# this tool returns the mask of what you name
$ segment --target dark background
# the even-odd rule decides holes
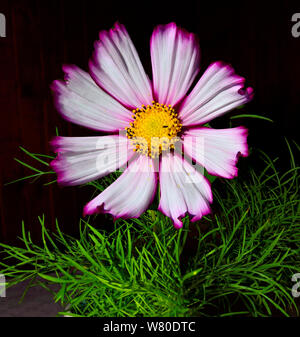
[[[272,119],[274,123],[251,119],[235,120],[235,125],[243,124],[250,128],[249,143],[251,147],[264,149],[270,155],[286,157],[285,136],[298,141],[298,115],[300,111],[300,39],[292,36],[291,31],[293,24],[291,18],[294,13],[300,13],[300,1],[256,2],[227,2],[204,1],[156,2],[151,1],[129,2],[78,0],[67,1],[49,0],[0,0],[0,12],[6,16],[8,37],[0,38],[0,103],[1,123],[0,219],[0,242],[16,244],[16,238],[20,233],[22,219],[35,240],[40,239],[40,227],[37,217],[45,213],[47,227],[53,230],[57,216],[62,230],[70,234],[76,234],[83,206],[91,197],[91,187],[69,187],[61,188],[56,185],[42,186],[51,178],[44,178],[32,184],[27,181],[5,186],[7,182],[29,175],[31,171],[14,162],[14,156],[40,167],[25,157],[18,147],[22,146],[35,153],[52,154],[48,142],[55,133],[56,126],[61,135],[90,135],[96,133],[64,121],[55,110],[49,86],[54,79],[62,78],[61,64],[75,64],[86,70],[93,48],[93,42],[98,39],[98,32],[112,27],[116,20],[125,25],[138,51],[147,72],[151,76],[149,41],[153,28],[158,24],[173,22],[198,35],[201,51],[201,74],[211,62],[221,60],[231,63],[238,74],[245,77],[248,85],[254,88],[255,95],[253,101],[236,112],[263,115]],[[228,121],[228,115],[217,120],[213,126],[222,126],[223,120]]]

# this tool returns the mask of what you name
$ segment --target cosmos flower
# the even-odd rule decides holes
[[[199,71],[199,45],[194,35],[172,24],[156,26],[151,38],[150,45],[152,68],[152,82],[147,76],[134,46],[124,26],[118,23],[109,31],[100,32],[93,56],[89,63],[89,74],[75,66],[64,66],[65,81],[54,81],[52,87],[55,97],[56,106],[64,118],[72,122],[110,135],[87,137],[55,137],[51,143],[58,154],[52,165],[58,176],[58,183],[69,185],[83,184],[102,177],[119,168],[125,166],[124,172],[107,188],[84,207],[84,214],[110,213],[116,218],[128,218],[139,217],[147,208],[154,198],[158,185],[160,189],[159,210],[172,219],[175,228],[183,227],[181,219],[187,213],[193,216],[192,221],[196,221],[210,212],[210,204],[213,198],[210,184],[197,167],[204,167],[209,174],[231,179],[237,175],[236,163],[239,155],[248,156],[247,139],[247,130],[243,127],[223,129],[214,129],[203,125],[215,118],[249,101],[254,94],[251,88],[244,88],[244,78],[236,75],[232,67],[221,62],[211,64],[189,93],[188,92]],[[198,142],[202,146],[195,146]]]

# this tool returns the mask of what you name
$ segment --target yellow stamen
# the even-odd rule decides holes
[[[174,145],[178,140],[177,134],[181,131],[182,125],[178,119],[177,114],[171,106],[172,105],[167,106],[164,104],[157,103],[153,101],[151,105],[144,106],[143,104],[141,109],[136,109],[132,111],[134,121],[130,123],[130,127],[126,128],[127,136],[133,143],[135,147],[134,151],[147,155],[152,158],[158,157],[162,152],[170,149],[174,149]]]

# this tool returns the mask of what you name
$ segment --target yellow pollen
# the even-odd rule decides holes
[[[143,106],[142,104],[142,108],[133,110],[133,116],[134,121],[130,123],[130,127],[126,128],[128,138],[132,140],[134,147],[135,145],[134,151],[147,155],[152,158],[158,157],[162,152],[170,149],[174,149],[174,144],[179,140],[177,134],[181,131],[182,125],[178,119],[177,114],[171,106],[172,105],[167,106],[153,101],[151,105]]]

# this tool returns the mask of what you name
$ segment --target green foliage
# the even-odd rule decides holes
[[[18,163],[34,172],[34,173],[7,183],[4,185],[7,185],[19,182],[25,180],[32,179],[32,182],[34,182],[38,179],[43,176],[52,175],[56,173],[52,170],[49,170],[50,163],[44,160],[52,160],[56,157],[47,155],[41,154],[32,153],[24,148],[20,146],[19,148],[30,158],[34,159],[36,165],[36,162],[43,164],[43,169],[39,168],[37,168],[17,158],[14,158]],[[53,183],[57,181],[57,179],[55,179],[49,182],[43,184],[45,185],[45,186]],[[45,165],[47,169],[45,171]]]
[[[240,114],[238,115],[234,115],[229,118],[231,119],[248,118],[252,118],[264,120],[274,123],[272,122],[274,121],[269,118],[264,116],[251,114]]]
[[[8,277],[8,287],[30,278],[32,286],[39,284],[46,288],[53,283],[60,285],[60,289],[54,295],[55,301],[59,301],[66,309],[64,313],[75,316],[208,316],[222,316],[243,315],[247,316],[298,315],[297,304],[291,294],[291,276],[300,271],[299,180],[298,168],[288,143],[291,156],[291,169],[281,174],[276,167],[276,162],[262,152],[262,158],[265,162],[265,168],[259,172],[250,168],[244,175],[232,180],[218,179],[213,188],[214,200],[214,212],[195,223],[190,223],[188,216],[183,219],[183,229],[176,230],[169,219],[156,210],[148,210],[138,219],[125,220],[119,219],[112,224],[112,232],[107,232],[90,224],[92,217],[86,220],[80,219],[80,235],[76,238],[62,233],[58,225],[56,233],[50,233],[46,228],[44,216],[40,218],[43,245],[33,243],[23,224],[23,248],[0,244],[3,256],[0,263],[0,272]],[[102,190],[121,174],[116,172],[103,179],[89,184],[96,190]]]

